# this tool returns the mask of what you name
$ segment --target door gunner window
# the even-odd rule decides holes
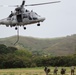
[[[20,14],[16,16],[18,22],[22,22],[22,15]]]

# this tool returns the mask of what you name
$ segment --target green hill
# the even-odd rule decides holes
[[[40,54],[38,55],[43,54],[51,55],[49,54],[54,55],[60,55],[58,56],[65,55],[70,55],[75,53],[76,51],[76,35],[75,34],[73,35],[64,37],[56,38],[44,39],[38,38],[28,37],[20,36],[19,41],[15,46],[14,44],[17,39],[17,37],[15,36],[10,37],[6,38],[0,38],[0,44],[5,44],[7,46],[14,46],[20,49],[25,49],[25,48],[29,50],[30,51],[31,51],[35,54]]]

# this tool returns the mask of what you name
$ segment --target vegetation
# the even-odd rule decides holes
[[[0,44],[5,44],[7,46],[11,46],[15,47],[19,49],[26,49],[30,51],[35,54],[39,55],[43,55],[41,54],[46,55],[59,56],[70,55],[74,54],[76,51],[76,34],[73,35],[64,37],[57,38],[45,39],[36,38],[28,37],[26,37],[20,36],[19,42],[14,46],[15,41],[17,40],[16,37],[16,36],[5,38],[0,39]]]
[[[16,69],[1,69],[0,71],[0,75],[46,75],[44,71],[44,67],[37,67],[39,68],[35,67],[37,68],[26,68],[18,69],[20,68]],[[71,75],[71,72],[70,67],[63,67],[66,69],[66,73],[63,75]],[[49,67],[50,71],[49,75],[55,75],[53,74],[54,68],[54,67]],[[60,72],[62,67],[58,67],[58,74],[56,75],[61,75]],[[76,75],[76,70],[75,73],[74,75]]]
[[[20,50],[14,47],[7,47],[6,45],[0,44],[0,68],[19,68],[34,67],[49,66],[72,66],[72,65],[76,66],[76,62],[75,64],[76,60],[76,55],[75,54],[71,56],[44,56],[42,55],[43,56],[38,55],[40,56],[33,54],[33,53],[28,51],[27,49],[23,50]]]

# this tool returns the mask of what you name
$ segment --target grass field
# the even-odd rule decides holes
[[[44,71],[44,67],[39,67],[41,68],[24,68],[18,69],[20,68],[16,69],[0,69],[0,75],[46,75]],[[66,70],[66,74],[64,75],[71,75],[70,72],[70,67],[64,67]],[[54,67],[49,67],[50,71],[51,70],[49,74],[49,75],[53,75],[53,73]],[[62,75],[60,73],[60,71],[62,67],[58,67],[58,75]],[[76,71],[75,74],[76,75]]]

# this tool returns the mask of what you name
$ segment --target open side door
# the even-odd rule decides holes
[[[20,14],[19,13],[16,17],[18,22],[22,22],[22,15]]]

